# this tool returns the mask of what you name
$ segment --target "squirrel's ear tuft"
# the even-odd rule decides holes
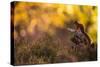
[[[80,24],[80,21],[76,20],[75,22],[77,25]]]
[[[77,29],[79,26],[79,25],[78,21],[74,21],[74,23],[73,23]]]
[[[76,25],[80,24],[78,22],[78,21],[75,20],[74,23]]]

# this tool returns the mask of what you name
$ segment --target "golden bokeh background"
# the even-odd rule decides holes
[[[84,25],[86,31],[89,35],[94,43],[95,42],[97,41],[97,8],[96,6],[80,5],[81,6],[77,5],[72,5],[60,4],[56,4],[40,3],[35,3],[19,2],[19,3],[17,2],[14,12],[14,27],[15,27],[20,24],[22,24],[22,25],[27,27],[27,31],[30,33],[34,33],[34,28],[37,24],[39,28],[40,29],[47,32],[51,34],[54,34],[54,32],[52,28],[50,28],[50,25],[53,25],[57,27],[63,28],[66,20],[66,22],[67,22],[71,20],[77,20],[82,24]],[[16,33],[18,32],[14,31],[15,35],[15,37],[17,37]],[[24,31],[23,29],[22,31]]]

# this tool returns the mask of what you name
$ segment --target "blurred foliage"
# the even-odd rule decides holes
[[[64,46],[64,44],[62,48],[61,44],[62,46],[62,43],[56,42],[58,43],[54,43],[52,37],[55,38],[56,38],[57,33],[58,35],[57,29],[63,29],[65,28],[65,24],[70,23],[71,20],[75,21],[79,21],[79,23],[80,23],[84,26],[85,30],[85,31],[89,36],[92,42],[96,44],[95,45],[97,44],[97,8],[96,6],[80,5],[74,5],[58,4],[40,3],[22,2],[14,2],[15,6],[13,11],[13,6],[12,8],[13,14],[11,19],[15,20],[12,22],[14,25],[14,29],[15,51],[15,60],[16,64],[31,64],[46,63],[63,62],[71,61],[90,60],[89,57],[90,57],[88,51],[88,47],[86,48],[85,49],[83,45],[84,50],[82,52],[79,48],[75,53],[75,50],[69,47],[69,46],[71,45],[65,44],[68,46],[65,46],[66,47],[69,49],[64,49]],[[93,48],[94,52],[91,53],[94,55],[96,55],[96,49],[94,50]],[[96,56],[93,56],[91,60],[96,60]],[[43,38],[43,34],[45,33],[48,35],[44,36],[44,40]],[[65,51],[66,50],[66,53],[62,53]],[[64,60],[67,58],[69,60]],[[67,35],[66,33],[66,37],[68,37]],[[62,52],[59,51],[62,50]],[[60,60],[63,59],[62,61]],[[58,55],[59,53],[59,57]],[[82,53],[84,54],[81,54]]]
[[[38,25],[39,29],[40,29],[47,32],[51,33],[55,33],[54,32],[51,28],[51,25],[53,25],[57,27],[64,27],[65,22],[63,21],[67,21],[66,22],[70,20],[77,20],[82,24],[83,24],[86,30],[86,31],[89,35],[93,41],[94,42],[98,41],[97,40],[97,33],[96,35],[97,31],[97,8],[96,6],[92,6],[84,5],[86,6],[79,5],[81,6],[76,5],[72,5],[56,4],[36,3],[32,3],[28,2],[30,3],[24,2],[18,2],[15,8],[14,13],[14,27],[18,26],[19,25],[24,26],[22,27],[27,27],[28,31],[32,33],[33,31],[34,33],[33,27],[34,29],[34,26]]]

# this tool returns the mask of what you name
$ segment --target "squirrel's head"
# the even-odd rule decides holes
[[[84,32],[84,28],[82,24],[79,23],[79,21],[75,21],[74,24],[76,30],[80,30],[80,31]]]

